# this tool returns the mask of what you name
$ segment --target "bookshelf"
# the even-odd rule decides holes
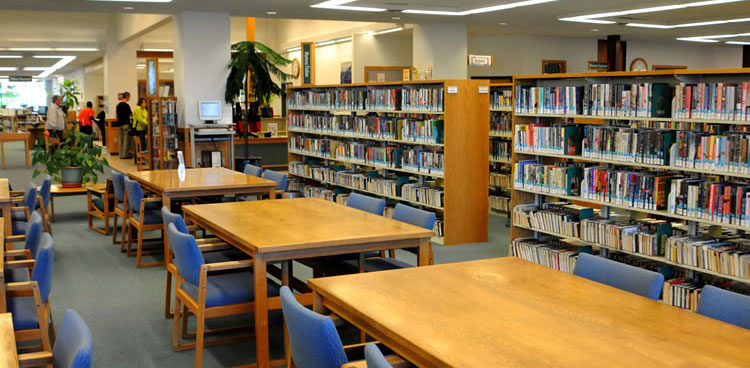
[[[490,83],[490,130],[489,143],[490,147],[489,170],[490,174],[489,187],[489,214],[510,217],[510,206],[511,174],[510,170],[512,146],[512,116],[513,106],[512,101],[513,83]]]
[[[490,153],[486,143],[489,139],[489,82],[480,80],[443,80],[429,81],[290,87],[288,91],[289,176],[293,179],[290,190],[300,190],[304,195],[317,196],[344,204],[349,192],[357,192],[386,199],[390,207],[398,202],[435,212],[438,218],[434,242],[450,245],[487,241],[488,191],[488,172],[485,166]]]
[[[750,208],[744,206],[750,186],[750,163],[748,157],[750,114],[750,69],[741,69],[587,73],[514,76],[513,149],[512,159],[513,171],[511,209],[526,205],[540,206],[561,200],[597,210],[600,218],[637,220],[647,217],[685,226],[684,236],[742,241],[750,227],[743,219]],[[674,266],[694,278],[717,277],[739,283],[744,287],[750,285],[750,278],[673,261],[663,254],[666,244],[677,235],[656,240],[660,254],[648,254],[588,241],[557,232],[521,225],[512,213],[511,242],[520,238],[545,236],[563,240],[575,246],[589,246]],[[741,266],[743,252],[750,252],[743,244],[721,255],[738,257]],[[642,187],[630,187],[632,179]]]
[[[173,169],[177,167],[178,132],[177,131],[178,124],[177,111],[177,99],[174,97],[160,97],[149,100],[150,110],[150,120],[151,150],[152,156],[151,169]]]

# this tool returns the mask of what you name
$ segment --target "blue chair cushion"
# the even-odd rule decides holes
[[[104,200],[101,198],[93,198],[92,201],[92,205],[97,209],[103,212],[104,210]]]
[[[250,272],[240,272],[207,277],[206,302],[206,308],[250,302],[254,300],[254,295],[253,274]],[[194,300],[198,301],[198,286],[187,282],[183,282],[180,287],[191,296]],[[268,280],[267,287],[269,296],[279,296],[279,286],[270,280]]]
[[[22,330],[35,329],[39,328],[36,312],[36,309],[33,297],[16,297],[7,299],[7,311],[12,314],[13,327],[15,331]]]
[[[26,231],[26,221],[12,221],[12,235],[24,235]]]
[[[161,206],[161,203],[153,202],[148,202],[147,204],[146,202],[145,210],[148,211],[156,211],[160,210]],[[118,202],[117,207],[118,209],[123,210],[124,210],[124,206],[123,202]],[[103,204],[102,207],[103,209]]]
[[[146,210],[144,213],[144,219],[143,223],[147,225],[163,223],[163,219],[159,210]],[[140,221],[140,212],[133,212],[132,216],[135,221]]]
[[[27,221],[26,214],[26,212],[24,211],[17,210],[11,212],[11,217],[12,221]]]
[[[31,280],[29,269],[25,268],[18,268],[14,269],[4,269],[5,277],[5,282],[25,282]]]

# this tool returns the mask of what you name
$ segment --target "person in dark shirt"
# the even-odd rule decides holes
[[[121,94],[120,101],[116,108],[117,124],[119,127],[119,155],[121,159],[127,159],[132,158],[130,151],[132,138],[130,135],[132,111],[128,102],[130,98],[130,93],[126,91]]]
[[[106,130],[105,126],[106,118],[106,113],[104,109],[104,106],[100,104],[99,107],[99,112],[94,119],[94,121],[98,127],[100,133],[102,145],[106,146],[107,142],[106,141]]]

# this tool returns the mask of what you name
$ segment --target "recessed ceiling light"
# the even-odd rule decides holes
[[[591,29],[592,32],[597,32],[600,30],[598,29]]]
[[[392,17],[393,20],[399,20],[402,18],[398,17]]]
[[[507,25],[507,23],[505,22],[500,22],[496,24],[503,26]]]
[[[267,14],[270,15],[275,15],[278,13],[275,11],[268,11]]]
[[[135,8],[131,6],[126,6],[122,8],[125,10],[134,10]]]

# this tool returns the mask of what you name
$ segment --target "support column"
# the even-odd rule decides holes
[[[224,103],[224,96],[227,77],[229,73],[227,67],[231,58],[230,17],[229,13],[212,13],[184,12],[173,16],[174,30],[174,62],[175,94],[178,99],[179,125],[183,127],[191,125],[204,124],[199,120],[198,105],[199,101],[222,101],[222,122],[231,122],[232,118],[231,106]]]
[[[105,97],[107,112],[107,118],[116,118],[116,106],[118,102],[117,94],[127,91],[131,93],[131,108],[135,107],[137,96],[137,72],[136,68],[137,58],[136,53],[138,44],[134,41],[119,42],[116,32],[109,32],[106,43],[103,61],[103,93]]]
[[[467,59],[468,55],[468,40],[467,25],[458,23],[428,23],[424,24],[416,24],[413,29],[413,66],[420,69],[432,66],[432,79],[466,79],[468,75]]]

